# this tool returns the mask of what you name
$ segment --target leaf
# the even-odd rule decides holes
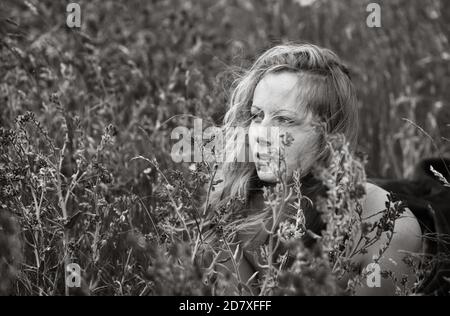
[[[81,211],[78,211],[69,219],[65,225],[66,230],[67,229],[69,229],[73,228],[82,213]]]
[[[433,174],[443,183],[445,187],[450,187],[450,183],[447,180],[441,173],[434,169],[432,165],[430,165],[430,169]]]
[[[248,285],[254,280],[259,273],[259,271],[256,271],[248,280],[246,283]]]
[[[235,251],[233,255],[234,260],[237,262],[238,261],[237,259],[239,254],[240,246],[239,244],[238,244]]]

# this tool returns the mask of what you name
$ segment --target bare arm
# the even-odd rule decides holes
[[[388,249],[385,252],[379,262],[380,271],[392,271],[395,278],[400,282],[405,276],[408,281],[407,286],[411,287],[415,281],[415,277],[411,268],[407,264],[402,261],[407,253],[420,253],[422,249],[421,230],[416,218],[408,208],[405,212],[395,223],[394,234]],[[368,217],[373,216],[373,220],[378,220],[381,215],[372,216],[385,208],[386,197],[387,191],[375,186],[369,186],[367,192],[367,197],[363,209],[363,213],[364,217]],[[356,295],[395,295],[395,287],[392,280],[381,278],[380,287],[369,287],[366,281],[362,286],[356,289]],[[363,269],[373,262],[373,257],[378,255],[380,249],[388,240],[384,233],[381,239],[367,249],[368,253],[359,255],[354,260],[360,264]]]

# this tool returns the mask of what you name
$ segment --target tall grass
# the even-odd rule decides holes
[[[169,0],[120,2],[107,0],[81,1],[83,26],[80,31],[65,27],[65,2],[6,0],[0,3],[0,208],[0,293],[44,295],[83,294],[147,295],[152,294],[221,294],[233,284],[233,271],[218,277],[213,264],[218,261],[218,252],[211,250],[200,260],[201,197],[214,177],[214,167],[206,164],[175,164],[170,157],[171,147],[170,132],[177,125],[192,126],[191,114],[220,125],[234,73],[249,65],[258,53],[282,40],[307,41],[333,49],[349,64],[359,93],[361,114],[360,149],[368,154],[367,176],[409,177],[413,167],[422,157],[449,154],[449,103],[449,1],[382,1],[382,29],[371,29],[365,26],[367,1],[354,0],[343,2],[319,0],[302,7],[297,1],[252,0],[246,1]],[[332,280],[342,268],[341,264],[332,267],[321,251],[311,253],[295,244],[292,248],[297,260],[288,270],[271,265],[275,258],[266,258],[269,268],[262,287],[263,294],[286,293],[336,293],[338,289]],[[83,280],[81,289],[66,288],[64,266],[69,262],[80,263]],[[313,286],[301,280],[305,273],[322,273],[323,284]],[[311,268],[299,271],[303,256],[307,256]],[[236,293],[245,292],[245,284],[236,289]],[[423,134],[414,124],[422,127],[430,137]],[[292,288],[293,279],[303,283]],[[278,191],[272,198],[279,199],[283,193]],[[205,271],[205,260],[211,264]]]

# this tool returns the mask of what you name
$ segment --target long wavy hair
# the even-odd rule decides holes
[[[244,139],[237,137],[236,126],[248,132],[251,120],[250,108],[252,104],[253,96],[256,86],[266,74],[286,71],[298,74],[308,86],[306,90],[306,110],[311,112],[318,118],[323,127],[317,146],[317,164],[326,165],[329,157],[324,134],[340,133],[345,135],[353,152],[357,143],[358,120],[357,100],[355,91],[348,69],[335,53],[327,49],[310,44],[299,44],[289,43],[270,48],[257,58],[251,68],[245,71],[234,81],[230,97],[228,110],[224,118],[223,128],[225,137],[225,144],[233,144],[231,148],[226,146],[226,154],[237,158],[248,151],[248,136]],[[229,212],[236,208],[243,210],[248,206],[253,192],[264,184],[258,178],[254,162],[238,162],[231,158],[220,166],[220,172],[223,182],[215,188],[209,199],[210,205],[213,209],[225,209]],[[322,192],[320,183],[314,179],[309,170],[303,170],[300,176],[302,180],[302,193],[314,202],[314,196]],[[306,228],[316,231],[320,230],[321,223],[320,218],[312,205],[305,205]],[[240,229],[254,225],[256,221],[261,221],[267,214],[256,214],[244,224],[236,225]]]

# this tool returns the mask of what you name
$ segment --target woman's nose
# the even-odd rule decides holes
[[[258,145],[263,146],[271,146],[272,142],[267,139],[264,138],[260,136],[257,136],[256,141]]]
[[[255,132],[255,140],[257,144],[260,148],[269,147],[275,147],[279,145],[279,138],[280,132],[278,128],[279,127],[275,127],[271,126],[272,127],[259,126],[257,130]]]

